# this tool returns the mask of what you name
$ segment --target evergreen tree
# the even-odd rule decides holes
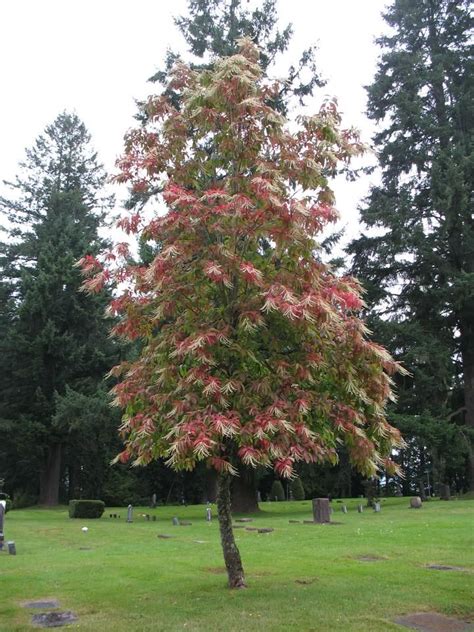
[[[459,469],[460,456],[470,454],[470,484],[474,487],[474,461],[471,442],[474,429],[474,228],[472,203],[473,161],[472,131],[474,99],[472,65],[471,18],[466,0],[395,0],[384,16],[392,32],[378,41],[382,51],[375,80],[368,90],[369,116],[380,124],[375,139],[382,171],[382,183],[373,188],[360,215],[369,232],[352,242],[349,250],[354,256],[354,273],[364,280],[369,293],[369,303],[378,305],[372,312],[370,324],[377,336],[413,374],[399,379],[399,402],[393,419],[405,433],[411,452],[410,477],[415,480],[434,465],[440,478],[452,478]]]
[[[0,386],[0,416],[3,426],[2,468],[10,486],[38,493],[41,504],[53,505],[58,503],[60,481],[66,466],[70,491],[78,487],[77,476],[82,464],[77,447],[84,453],[87,445],[97,445],[90,427],[96,424],[111,424],[111,413],[104,410],[106,396],[103,391],[102,378],[115,359],[114,347],[107,336],[107,325],[103,317],[107,298],[87,296],[80,291],[81,275],[75,264],[82,255],[96,252],[105,245],[98,235],[98,228],[111,201],[102,194],[106,176],[89,146],[90,138],[84,125],[77,117],[63,112],[26,153],[21,173],[11,185],[12,195],[9,199],[1,198],[0,203],[10,228],[8,237],[1,249],[2,293],[6,299],[0,323],[2,330],[0,354],[4,378]],[[86,415],[89,421],[82,425]]]

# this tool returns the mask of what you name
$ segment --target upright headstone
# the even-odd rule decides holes
[[[418,496],[410,499],[410,508],[421,508],[422,506],[422,499]]]
[[[127,523],[132,523],[133,521],[133,506],[130,504],[129,503],[127,510]]]
[[[151,508],[156,508],[157,498],[156,494],[155,492],[152,496],[151,503]]]
[[[357,507],[357,509],[358,513],[362,513],[364,508],[362,504],[359,504]]]
[[[211,507],[208,506],[206,509],[206,520],[207,522],[211,522],[212,520],[212,512]]]
[[[330,522],[329,499],[327,498],[317,498],[312,500],[314,522],[321,524]]]
[[[0,502],[0,550],[3,550],[4,542],[4,519],[6,511],[6,501],[2,500]]]
[[[175,526],[179,526],[180,522],[178,518],[179,517],[173,517],[172,522],[173,525]]]
[[[7,543],[8,547],[8,553],[11,555],[16,555],[16,548],[15,543],[14,541],[10,541]]]
[[[347,514],[347,507],[346,505],[342,505],[341,508],[342,513]]]
[[[262,502],[261,493],[260,491],[257,491],[257,503],[261,503]]]
[[[440,500],[450,500],[451,496],[450,495],[450,486],[446,484],[440,484],[439,489],[440,496]]]
[[[374,507],[374,512],[380,512],[381,510],[381,506],[380,502],[374,502],[373,509]]]

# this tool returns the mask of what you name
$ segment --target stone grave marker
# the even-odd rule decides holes
[[[381,512],[381,506],[380,502],[376,502],[373,504],[374,512]]]
[[[2,500],[0,502],[0,550],[2,550],[4,545],[4,521],[6,510],[6,501]]]
[[[315,523],[321,524],[330,522],[330,515],[329,498],[316,498],[312,500],[313,508],[313,518]]]
[[[61,612],[55,611],[57,612],[49,612],[38,614],[33,615],[32,619],[32,623],[38,627],[47,628],[60,627],[68,624],[77,621],[77,617],[74,613],[69,611]]]
[[[173,517],[172,522],[173,525],[175,526],[179,526],[180,522],[178,517]]]
[[[152,508],[156,508],[157,500],[157,498],[156,493],[153,493],[151,501],[151,503],[150,507]]]
[[[347,514],[348,510],[347,511],[347,507],[346,505],[342,505],[341,508],[342,513]]]
[[[417,496],[410,499],[410,508],[414,508],[417,509],[422,507],[422,502],[421,497]]]
[[[209,505],[206,509],[206,520],[207,522],[211,522],[212,520],[212,510],[210,506]]]
[[[133,506],[130,504],[129,503],[127,510],[127,523],[132,523],[133,521]]]
[[[362,504],[359,504],[357,507],[358,514],[359,513],[363,513],[364,508]]]
[[[446,484],[440,484],[439,486],[440,500],[450,500],[451,496],[450,495],[450,486]]]

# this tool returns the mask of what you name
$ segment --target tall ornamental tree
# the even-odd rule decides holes
[[[267,82],[258,63],[258,50],[249,40],[241,40],[239,54],[218,61],[210,72],[197,73],[182,64],[175,69],[171,86],[182,94],[180,111],[164,95],[148,100],[149,125],[129,133],[118,179],[140,190],[163,185],[163,204],[152,217],[134,213],[120,221],[122,228],[153,245],[160,244],[158,253],[148,265],[131,265],[123,242],[102,261],[88,256],[82,262],[89,290],[98,290],[113,277],[120,285],[109,310],[119,318],[115,333],[144,342],[139,360],[120,364],[112,373],[121,378],[114,390],[117,404],[125,410],[121,430],[126,446],[118,459],[142,464],[163,456],[174,469],[192,469],[201,461],[218,472],[217,502],[221,539],[230,588],[244,587],[245,581],[240,555],[233,536],[230,507],[230,483],[240,465],[273,467],[278,477],[293,477],[295,462],[335,461],[338,443],[345,443],[354,465],[371,477],[380,466],[392,469],[391,448],[400,445],[400,435],[384,418],[384,406],[390,394],[390,374],[399,368],[384,349],[366,339],[365,328],[358,316],[362,303],[357,282],[351,278],[337,278],[318,257],[317,235],[336,215],[328,180],[340,161],[348,161],[363,149],[355,131],[340,129],[335,103],[327,102],[316,116],[300,117],[298,130],[291,131],[284,117],[267,104],[280,86]]]
[[[353,242],[349,250],[354,256],[354,271],[366,285],[374,302],[371,327],[381,333],[397,358],[403,359],[412,374],[400,383],[400,401],[396,411],[401,427],[417,439],[421,476],[427,461],[436,460],[440,477],[448,477],[439,454],[443,443],[455,445],[457,454],[470,454],[470,485],[474,488],[474,241],[472,193],[474,159],[472,139],[474,95],[472,69],[472,21],[469,3],[464,0],[394,0],[385,16],[391,34],[377,40],[382,49],[375,81],[368,89],[370,117],[379,124],[375,140],[382,171],[382,183],[373,188],[360,215],[369,232]],[[428,445],[430,454],[423,454]]]
[[[182,34],[195,63],[192,67],[197,70],[209,69],[216,58],[228,56],[236,53],[238,49],[237,40],[242,37],[249,37],[260,49],[260,63],[264,71],[271,67],[278,58],[287,51],[292,37],[292,27],[290,23],[282,29],[278,28],[277,0],[262,0],[250,6],[246,0],[187,0],[187,13],[175,18],[175,22]],[[323,86],[324,82],[317,71],[315,58],[316,48],[311,46],[301,52],[298,61],[287,69],[285,81],[281,81],[279,91],[272,94],[272,106],[282,113],[287,112],[291,102],[302,104],[305,97],[312,95],[315,88]],[[258,511],[256,484],[256,473],[254,469],[242,466],[232,484],[232,507],[234,511],[249,513]],[[167,93],[174,105],[179,109],[180,93],[169,86],[170,72],[174,65],[180,58],[174,51],[168,51],[164,66],[150,78],[151,82],[160,84],[167,89]],[[155,191],[150,190],[132,193],[129,205],[143,205]],[[142,105],[138,119],[145,121],[148,119],[145,104]]]
[[[106,414],[106,395],[102,384],[103,376],[117,360],[103,317],[107,296],[87,296],[81,290],[82,276],[75,264],[78,258],[106,247],[98,235],[98,227],[110,202],[103,194],[105,175],[90,146],[90,137],[83,123],[74,115],[63,113],[50,125],[28,152],[20,174],[10,186],[12,196],[0,199],[0,206],[11,228],[8,240],[2,245],[0,255],[2,293],[8,298],[4,312],[9,318],[1,318],[0,350],[2,370],[0,389],[0,420],[5,430],[2,434],[2,469],[9,486],[38,495],[41,504],[52,505],[58,504],[60,483],[66,468],[69,485],[74,487],[84,463],[78,456],[86,445],[94,442],[96,433],[92,420],[104,427],[106,417],[113,423],[110,413]],[[101,454],[104,463],[111,457]],[[82,416],[87,407],[87,419]]]

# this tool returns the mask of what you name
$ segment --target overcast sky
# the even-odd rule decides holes
[[[0,2],[0,83],[2,90],[0,125],[0,180],[13,178],[25,149],[62,110],[75,111],[88,127],[100,158],[109,172],[113,171],[115,158],[120,154],[124,132],[134,124],[135,100],[153,92],[153,86],[146,81],[162,64],[166,47],[184,52],[183,39],[173,24],[173,16],[186,13],[187,0],[16,0]],[[282,26],[291,21],[294,28],[294,37],[284,65],[297,61],[298,52],[313,43],[319,43],[318,62],[321,74],[328,80],[328,85],[317,93],[313,110],[326,94],[337,96],[346,123],[361,128],[365,140],[369,140],[374,129],[365,116],[366,96],[363,87],[372,81],[379,51],[373,40],[386,28],[381,16],[386,0],[279,0],[279,13]],[[367,190],[367,178],[355,184],[337,184],[337,206],[350,233],[357,231],[357,204]]]

